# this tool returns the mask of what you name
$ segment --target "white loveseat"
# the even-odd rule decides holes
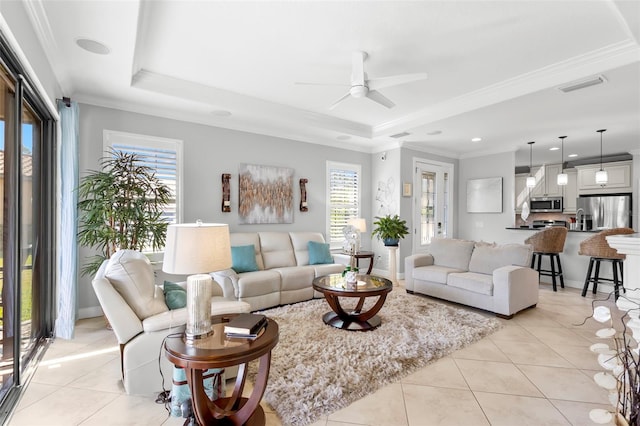
[[[122,379],[125,390],[128,394],[146,394],[171,388],[172,366],[161,351],[162,342],[168,334],[184,332],[187,316],[186,308],[169,310],[164,300],[163,288],[155,285],[153,269],[147,257],[140,252],[129,250],[120,250],[109,259],[103,263],[92,282],[93,287],[105,315],[115,334],[120,346]],[[211,301],[212,315],[249,312],[250,306],[245,302],[224,300],[222,296],[222,291],[218,286],[214,286],[214,296]],[[160,359],[164,382],[159,374],[158,359]],[[227,378],[233,377],[234,372],[228,372]]]
[[[337,263],[309,264],[308,242],[325,243],[323,235],[317,232],[254,232],[250,233],[230,233],[231,247],[253,245],[257,270],[248,272],[237,272],[232,269],[216,272],[211,274],[223,289],[224,297],[230,300],[238,300],[250,303],[252,312],[276,306],[323,297],[320,293],[314,291],[312,285],[313,279],[319,276],[343,272],[345,265]]]
[[[538,273],[529,267],[532,255],[532,246],[524,244],[507,244],[501,245],[453,239],[436,239],[428,246],[428,254],[416,254],[405,258],[405,286],[408,293],[419,293],[493,312],[501,317],[510,318],[516,313],[526,308],[535,306],[538,301],[538,288],[539,280]]]

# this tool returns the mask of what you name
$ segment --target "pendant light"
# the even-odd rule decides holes
[[[602,134],[607,130],[605,129],[601,129],[596,131],[601,134],[600,135],[600,170],[596,172],[595,176],[595,180],[596,184],[599,184],[603,186],[607,184],[608,180],[608,175],[607,171],[603,169],[602,160]]]
[[[530,147],[530,170],[529,175],[526,179],[526,185],[528,188],[532,188],[536,186],[536,181],[535,176],[532,175],[532,147],[535,142],[531,141],[532,142],[528,142],[528,143]]]
[[[564,139],[568,136],[560,136],[561,142],[561,173],[557,175],[557,185],[562,186],[564,186],[568,184],[568,176],[564,171],[564,160],[563,147]]]

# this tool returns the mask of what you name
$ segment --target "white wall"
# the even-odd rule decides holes
[[[458,237],[462,239],[503,243],[509,239],[508,233],[505,228],[513,226],[515,218],[514,206],[515,178],[514,180],[515,158],[515,153],[502,153],[498,154],[460,160],[457,186],[458,190]],[[467,180],[472,179],[489,178],[492,177],[502,177],[503,191],[503,206],[502,213],[467,213]]]
[[[80,166],[81,176],[86,170],[99,168],[98,160],[103,156],[103,129],[142,134],[183,140],[184,170],[184,213],[183,222],[192,222],[198,219],[208,222],[229,223],[231,232],[272,231],[311,231],[326,232],[325,184],[326,164],[327,160],[360,164],[362,168],[362,214],[371,224],[371,155],[354,151],[195,124],[90,105],[83,103],[80,107]],[[246,163],[294,168],[294,222],[290,224],[240,225],[238,219],[238,168],[240,163]],[[79,300],[80,314],[89,315],[90,308],[99,306],[90,284],[90,277],[79,277]],[[231,173],[231,213],[221,213],[221,173]],[[309,212],[299,212],[300,191],[298,181],[303,177],[309,179],[307,186]],[[91,252],[83,248],[80,252],[81,260]]]
[[[368,234],[370,235],[374,227],[373,222],[376,216],[380,216],[393,215],[397,214],[407,219],[405,216],[401,215],[400,206],[401,183],[400,179],[401,159],[401,153],[400,148],[395,148],[372,155],[372,189],[373,193],[371,206],[372,216],[371,220],[367,224]],[[374,252],[374,269],[373,273],[379,273],[386,276],[389,269],[389,254],[382,241],[377,238],[372,238],[370,247]],[[402,241],[400,245],[405,244]]]

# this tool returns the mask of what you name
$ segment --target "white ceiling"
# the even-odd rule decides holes
[[[560,153],[548,149],[559,144],[558,136],[567,135],[564,154],[577,153],[581,158],[599,155],[599,128],[609,129],[604,135],[604,155],[640,149],[640,1],[477,1],[313,1],[166,1],[22,0],[66,96],[82,102],[322,144],[375,152],[400,144],[425,151],[461,158],[515,150],[517,164],[529,164],[529,141],[534,139],[534,163],[560,162]],[[350,98],[331,111],[328,107],[348,90],[352,51],[367,51],[365,70],[371,78],[398,74],[427,72],[429,79],[379,90],[397,105],[392,110],[366,99]],[[608,82],[570,93],[560,92],[557,86],[602,74]],[[100,41],[110,48],[110,55],[97,55],[80,49],[75,42],[78,37]],[[299,85],[295,82],[345,83],[347,87]],[[220,118],[214,111],[228,111],[232,115]],[[401,138],[389,137],[402,131],[411,135]],[[471,137],[483,137],[481,142],[471,143]]]

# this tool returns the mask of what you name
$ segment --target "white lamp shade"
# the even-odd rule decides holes
[[[363,218],[352,218],[347,221],[347,225],[351,225],[355,227],[360,233],[366,232],[367,228],[366,227],[366,220]]]
[[[568,175],[569,174],[563,173],[557,175],[557,185],[563,186],[568,184]]]
[[[530,176],[526,178],[526,186],[530,188],[532,188],[536,186],[536,180],[534,176]]]
[[[232,264],[229,229],[227,224],[207,223],[193,223],[189,224],[173,224],[168,226],[162,271],[172,274],[198,274],[212,272],[230,268]]]
[[[600,170],[596,172],[595,176],[595,180],[597,184],[606,184],[608,181],[608,174],[606,170]]]

